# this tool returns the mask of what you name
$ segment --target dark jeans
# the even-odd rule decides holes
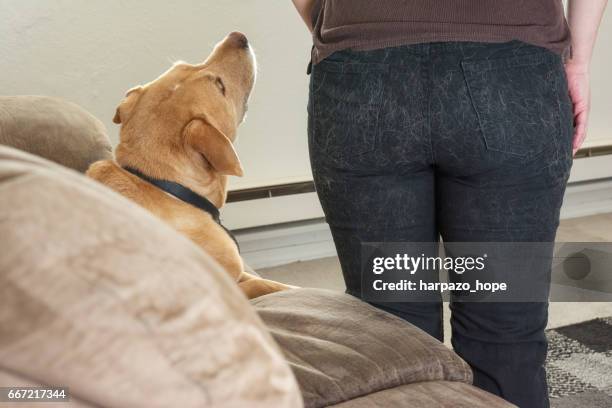
[[[437,242],[439,235],[447,242],[554,242],[562,200],[572,161],[572,108],[561,58],[547,50],[515,41],[501,44],[459,42],[422,44],[359,52],[350,50],[338,52],[313,67],[310,84],[309,115],[309,148],[316,189],[334,238],[348,293],[360,298],[360,242]],[[457,353],[473,367],[475,385],[523,407],[548,407],[548,400],[544,364],[547,348],[545,333],[548,305],[544,303],[476,303],[452,302],[452,344]],[[441,301],[428,302],[379,303],[375,305],[399,316],[443,340]]]

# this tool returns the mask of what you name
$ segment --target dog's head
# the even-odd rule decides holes
[[[193,65],[181,62],[175,64],[157,79],[145,85],[130,89],[116,111],[114,122],[121,125],[121,138],[117,153],[118,161],[134,161],[126,156],[143,155],[162,155],[162,159],[170,162],[174,160],[200,165],[206,170],[225,175],[243,175],[241,164],[232,144],[235,139],[237,128],[245,117],[249,95],[254,84],[256,72],[255,58],[247,39],[242,33],[233,32],[216,45],[210,56],[202,63]],[[180,164],[181,171],[185,171],[186,165]],[[197,169],[187,169],[191,174]]]

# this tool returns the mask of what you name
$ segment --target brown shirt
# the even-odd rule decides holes
[[[348,48],[364,50],[427,42],[455,41],[500,42],[518,40],[544,47],[565,56],[570,44],[570,33],[564,14],[562,0],[315,0],[313,11],[314,30],[313,35],[314,46],[311,60],[316,64],[336,51]]]

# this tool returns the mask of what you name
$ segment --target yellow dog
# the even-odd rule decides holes
[[[238,126],[243,121],[247,108],[247,102],[255,81],[256,71],[255,57],[246,37],[242,33],[232,32],[216,46],[212,53],[203,63],[195,65],[177,63],[153,82],[130,89],[117,109],[114,122],[121,125],[120,142],[116,149],[116,161],[107,160],[94,163],[88,170],[87,175],[111,188],[147,209],[187,236],[217,260],[225,269],[249,298],[252,298],[291,287],[245,273],[237,245],[229,233],[218,221],[218,209],[225,203],[227,192],[227,175],[243,176],[243,169],[232,143],[235,139]]]

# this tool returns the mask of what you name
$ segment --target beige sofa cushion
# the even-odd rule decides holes
[[[384,312],[347,294],[317,289],[301,289],[277,293],[250,300],[282,349],[294,372],[302,391],[305,407],[323,407],[393,387],[417,382],[442,380],[472,383],[472,373],[468,365],[444,345],[414,326],[395,316]]]
[[[112,158],[112,149],[104,125],[96,118],[75,104],[55,98],[40,96],[0,96],[0,145],[7,145],[40,156],[83,173],[93,161]]]
[[[77,173],[18,150],[0,146],[0,235],[2,242],[0,261],[0,371],[32,383],[67,386],[76,400],[103,407],[300,407],[301,399],[296,382],[282,355],[243,295],[211,258],[188,240],[131,202]]]
[[[439,408],[511,408],[515,406],[498,397],[472,386],[461,382],[437,381],[430,381],[401,386],[381,391],[343,403],[333,405],[333,408],[360,408],[383,407],[416,407]]]

